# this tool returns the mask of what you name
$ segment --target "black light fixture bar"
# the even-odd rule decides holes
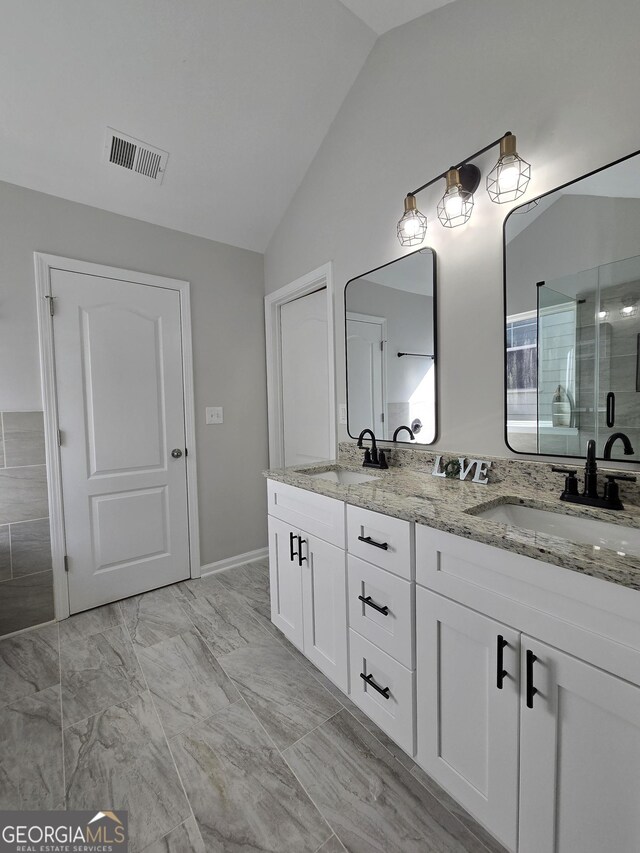
[[[435,355],[429,354],[414,353],[406,352],[398,352],[396,357],[400,358],[404,356],[416,357],[420,357],[433,359]]]
[[[504,137],[512,135],[512,131],[507,131],[507,132],[469,157],[462,160],[452,168],[460,169],[468,163],[474,160],[494,147],[498,145]],[[413,196],[446,177],[446,175],[449,170],[448,168],[434,178],[411,192],[407,194]]]

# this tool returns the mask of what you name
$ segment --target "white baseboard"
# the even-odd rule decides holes
[[[201,575],[202,577],[242,565],[260,559],[266,559],[268,556],[268,547],[263,548],[248,552],[208,564],[201,567]]]

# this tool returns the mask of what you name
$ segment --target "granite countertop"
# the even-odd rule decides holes
[[[473,514],[495,505],[513,503],[564,514],[590,518],[640,529],[640,506],[628,504],[623,511],[604,510],[559,502],[562,485],[556,478],[543,486],[536,477],[506,476],[484,485],[433,476],[428,470],[416,470],[406,467],[392,467],[388,470],[366,469],[348,459],[340,461],[264,471],[267,478],[331,497],[354,505],[427,526],[562,567],[583,574],[640,590],[640,557],[594,546],[577,544],[566,539],[489,520]],[[308,476],[337,468],[362,473],[376,477],[375,481],[346,485]]]

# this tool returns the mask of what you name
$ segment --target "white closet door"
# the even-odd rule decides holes
[[[178,291],[61,270],[51,270],[51,287],[55,299],[54,344],[59,421],[62,434],[61,461],[66,548],[69,562],[69,593],[71,614],[183,579],[190,575],[180,305]]]
[[[328,337],[326,289],[323,289],[285,304],[281,308],[281,338],[282,384],[285,466],[297,465],[331,458],[331,434],[334,427],[330,420],[328,358]]]

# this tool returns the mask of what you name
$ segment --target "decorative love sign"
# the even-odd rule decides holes
[[[464,457],[453,458],[442,464],[443,459],[442,455],[438,455],[435,460],[434,467],[432,473],[434,476],[451,478],[458,478],[462,481],[466,480],[469,474],[473,472],[472,482],[484,485],[488,485],[488,471],[491,466],[492,462],[475,459],[468,459]]]

